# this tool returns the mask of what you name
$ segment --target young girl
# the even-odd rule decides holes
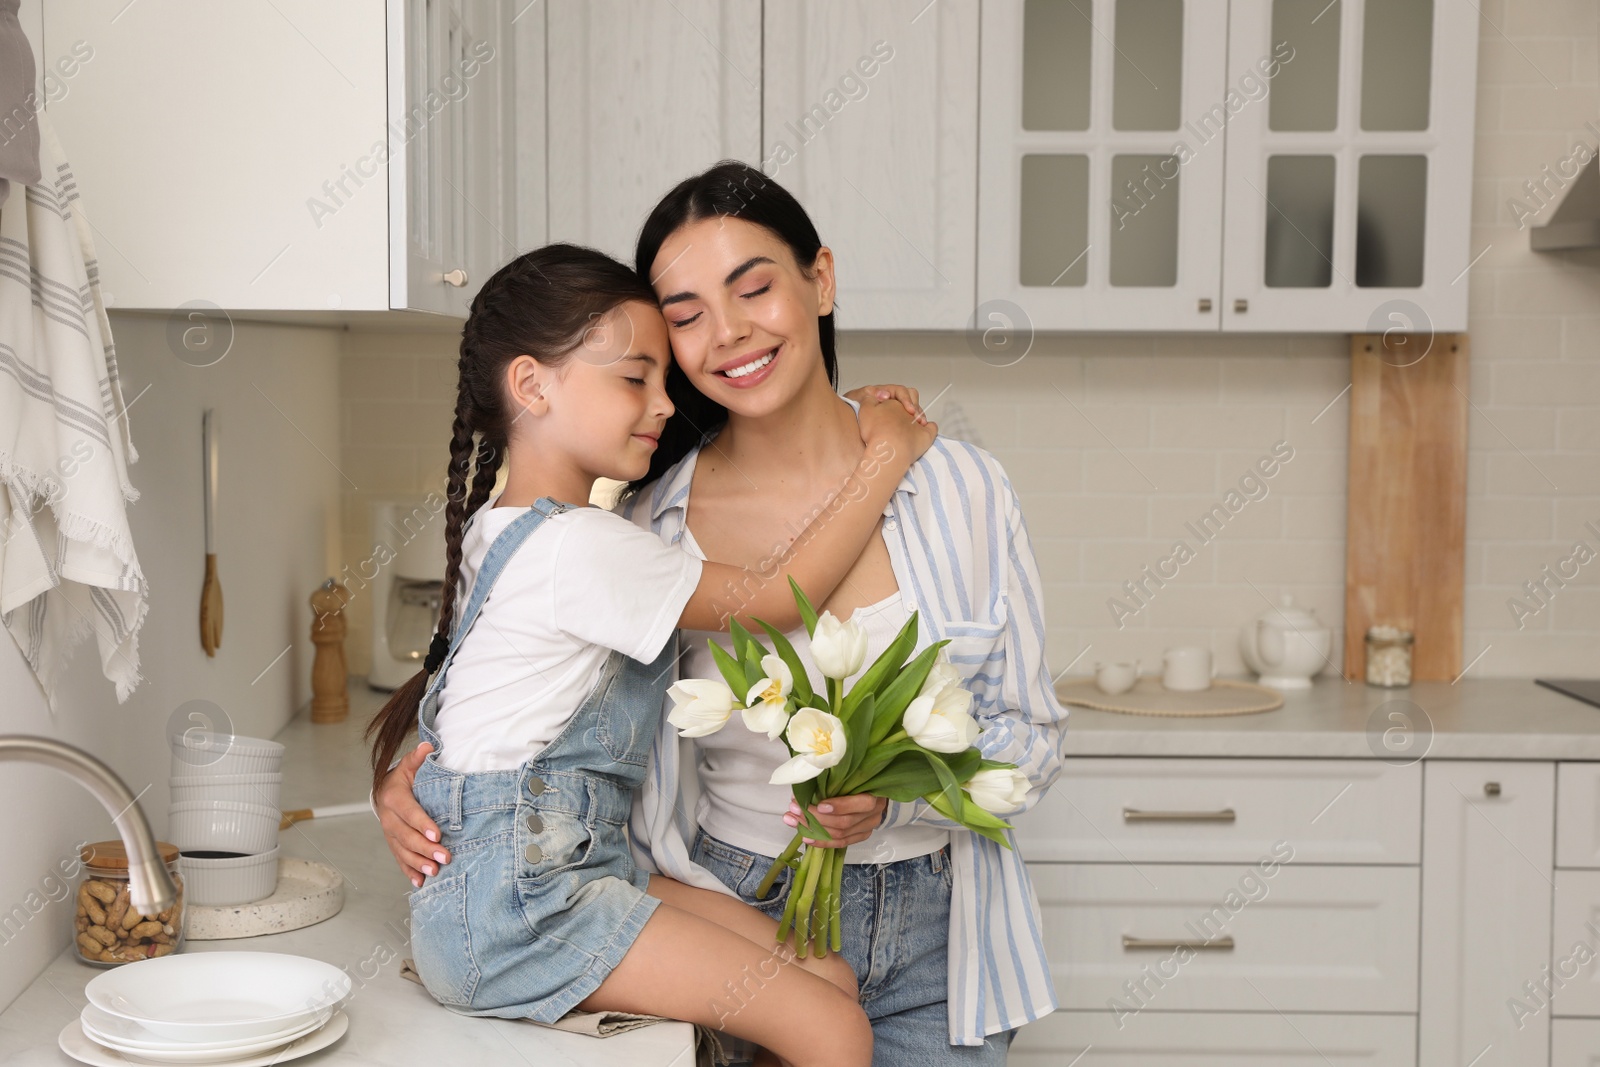
[[[838,957],[802,960],[776,942],[774,921],[732,898],[636,869],[623,828],[645,768],[676,657],[675,629],[726,630],[730,608],[788,630],[799,624],[785,573],[821,600],[831,595],[873,531],[897,484],[937,431],[911,418],[897,401],[865,406],[860,427],[867,454],[780,567],[760,571],[704,561],[609,512],[585,506],[597,478],[635,480],[645,473],[673,405],[664,392],[670,345],[652,290],[633,271],[595,251],[555,244],[519,257],[497,272],[476,297],[463,331],[447,505],[447,570],[439,628],[422,671],[396,693],[372,722],[374,782],[380,781],[413,723],[433,749],[415,776],[415,794],[455,855],[410,897],[414,959],[429,994],[458,1013],[554,1021],[574,1008],[657,1014],[712,1026],[757,1043],[789,1064],[867,1065],[873,1041],[848,965]],[[456,623],[457,575],[471,593]],[[489,499],[503,460],[506,488]]]

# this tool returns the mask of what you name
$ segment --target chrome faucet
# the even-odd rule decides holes
[[[172,906],[176,902],[177,889],[160,855],[147,821],[134,796],[118,775],[101,761],[80,749],[48,738],[24,735],[0,735],[0,762],[16,761],[42,764],[60,770],[87,788],[102,804],[111,815],[128,854],[130,906],[141,915],[154,915]]]

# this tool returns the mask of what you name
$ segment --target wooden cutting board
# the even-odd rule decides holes
[[[1352,384],[1351,389],[1344,661],[1345,677],[1359,681],[1365,678],[1365,635],[1369,626],[1389,624],[1414,633],[1413,680],[1455,680],[1462,661],[1466,474],[1469,391],[1467,334],[1357,334],[1351,337]]]

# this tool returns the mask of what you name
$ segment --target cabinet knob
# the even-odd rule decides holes
[[[442,274],[442,279],[445,283],[455,287],[463,287],[467,285],[468,281],[468,274],[464,269],[456,268]]]
[[[1209,313],[1212,309],[1212,300],[1209,298],[1199,298],[1197,304],[1199,313]]]
[[[1244,298],[1237,298],[1234,302],[1233,309],[1235,313],[1244,313],[1248,311],[1248,300]]]
[[[1492,781],[1484,783],[1484,795],[1491,797],[1497,797],[1501,795],[1501,783]]]

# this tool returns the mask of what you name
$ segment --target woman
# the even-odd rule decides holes
[[[652,283],[667,321],[676,363],[668,387],[676,408],[642,486],[632,485],[623,510],[635,521],[709,559],[742,564],[779,581],[787,547],[863,458],[854,406],[835,395],[834,260],[796,200],[755,168],[727,161],[678,185],[655,208],[640,235],[635,266]],[[928,805],[857,796],[824,799],[812,808],[832,836],[825,847],[847,847],[842,914],[845,952],[873,1027],[875,1064],[1004,1063],[1013,1029],[1055,1009],[1036,902],[1021,856],[939,817]],[[874,538],[824,608],[868,627],[870,662],[913,609],[919,613],[921,645],[941,639],[975,699],[983,755],[1018,765],[1031,783],[1023,808],[1037,801],[1059,771],[1065,712],[1054,697],[1046,664],[1038,573],[1016,498],[998,462],[980,449],[941,437],[902,480]],[[769,900],[754,900],[755,887],[798,823],[786,787],[768,784],[770,772],[788,755],[782,743],[734,729],[695,740],[685,761],[674,729],[663,723],[629,826],[639,866],[697,886],[731,892],[776,916],[786,898],[792,871],[783,871]],[[390,848],[410,876],[449,860],[434,827],[409,794],[415,752],[390,773],[376,799]],[[702,634],[685,634],[679,672],[684,677],[715,677]],[[737,612],[747,590],[728,589],[728,610]]]

